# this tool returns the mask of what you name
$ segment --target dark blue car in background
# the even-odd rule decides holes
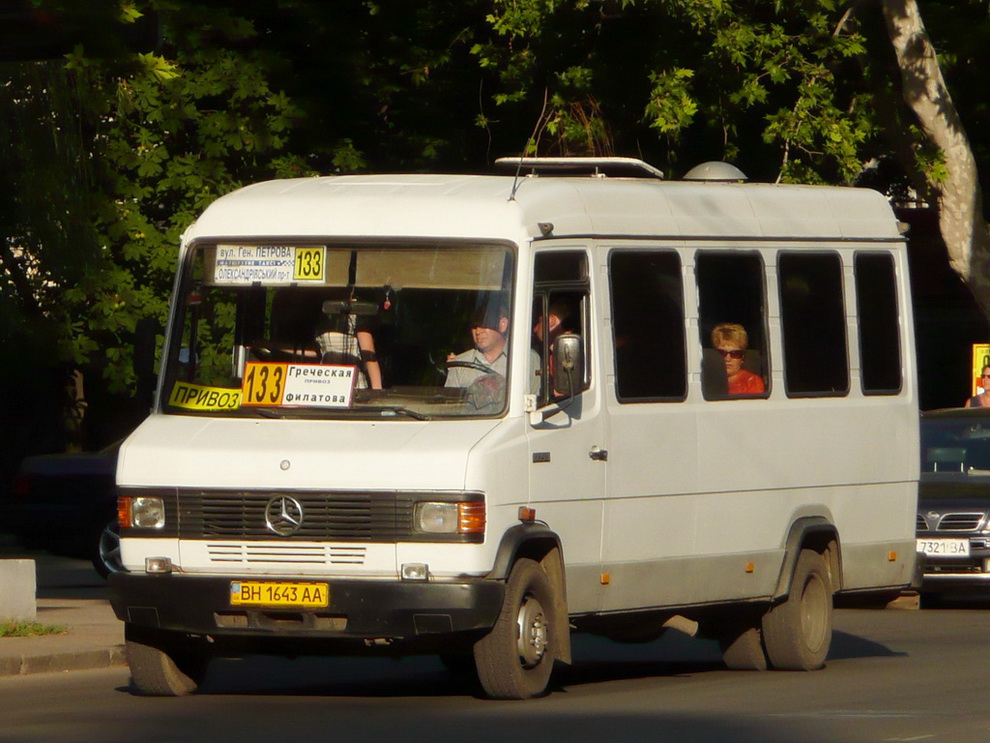
[[[98,452],[54,454],[29,457],[22,462],[13,482],[10,500],[5,509],[5,530],[11,532],[24,548],[45,550],[57,555],[89,559],[104,578],[119,567],[119,538],[117,530],[115,476],[119,442]]]

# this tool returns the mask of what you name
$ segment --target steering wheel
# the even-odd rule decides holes
[[[495,373],[492,368],[479,362],[467,360],[452,359],[446,361],[446,365],[447,369],[454,368],[467,368],[477,370],[487,374]]]
[[[274,356],[274,350],[268,346],[256,344],[250,346],[248,351],[260,361],[271,361]]]

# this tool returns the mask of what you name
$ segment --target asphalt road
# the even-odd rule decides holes
[[[181,699],[137,698],[127,694],[127,671],[122,669],[0,679],[0,741],[12,743],[95,741],[293,743],[304,741],[506,741],[643,742],[747,741],[773,743],[990,740],[990,695],[983,680],[990,668],[990,604],[957,605],[944,611],[840,610],[835,614],[836,633],[827,669],[810,673],[726,671],[714,644],[672,633],[648,645],[624,646],[586,637],[577,638],[575,665],[556,674],[550,696],[527,702],[492,702],[480,698],[473,683],[450,675],[434,659],[249,659],[214,661],[201,694]]]

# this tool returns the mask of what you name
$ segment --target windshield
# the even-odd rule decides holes
[[[959,473],[990,475],[990,417],[983,415],[961,415],[957,417],[945,418],[922,418],[921,424],[922,472]]]
[[[256,244],[232,243],[194,245],[183,270],[164,379],[163,409],[174,414],[225,416],[407,418],[498,416],[505,409],[510,296],[514,254],[505,246],[450,244],[407,247],[317,244]]]

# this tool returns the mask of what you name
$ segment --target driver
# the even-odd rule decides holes
[[[506,307],[501,304],[489,307],[488,311],[479,312],[472,320],[471,328],[472,338],[475,344],[473,348],[457,355],[449,354],[447,362],[462,362],[466,366],[453,366],[448,369],[445,386],[450,387],[466,387],[483,375],[494,373],[505,377],[507,370],[506,335],[509,321]]]
[[[472,320],[471,331],[475,347],[457,355],[450,354],[447,359],[448,365],[452,362],[461,362],[464,366],[452,365],[448,370],[445,387],[466,387],[487,374],[498,374],[504,378],[507,373],[507,332],[509,324],[507,306],[502,303],[489,306],[488,310],[479,312]],[[530,380],[528,393],[538,394],[540,381],[538,376],[533,375]],[[536,363],[531,365],[532,369],[539,369],[539,359],[535,352],[531,350],[531,355],[536,357]]]

